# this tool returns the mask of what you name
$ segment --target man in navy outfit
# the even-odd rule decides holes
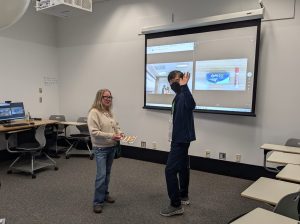
[[[159,213],[163,216],[170,216],[183,214],[184,210],[182,206],[190,204],[188,195],[189,179],[189,162],[188,151],[190,144],[190,142],[196,139],[195,135],[194,124],[193,111],[196,105],[192,95],[187,85],[190,77],[189,73],[182,74],[184,73],[176,70],[169,73],[168,80],[172,90],[176,93],[176,95],[172,103],[172,121],[171,148],[166,165],[165,172],[168,194],[170,201],[170,205],[164,209]]]

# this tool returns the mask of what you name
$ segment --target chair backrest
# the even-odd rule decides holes
[[[65,116],[63,115],[50,115],[49,119],[52,120],[62,121],[66,121]]]
[[[36,141],[39,143],[41,148],[45,147],[46,143],[45,130],[46,125],[41,125],[43,126],[40,126],[36,129],[35,136]]]
[[[50,115],[49,120],[64,121],[66,121],[66,119],[64,115]],[[64,125],[60,124],[57,125],[57,130],[60,132],[64,132]]]
[[[287,146],[300,147],[300,139],[295,138],[291,138],[287,140],[285,144]]]
[[[89,131],[88,126],[87,124],[85,125],[78,125],[76,126],[78,130],[79,130],[81,134],[84,134],[89,135]],[[87,123],[87,118],[87,117],[79,117],[77,120],[77,122],[86,123]]]
[[[298,209],[299,200],[300,196],[300,192],[294,192],[296,193],[292,193],[285,196],[279,201],[274,209],[274,212],[281,215],[289,217],[296,220],[299,220]]]

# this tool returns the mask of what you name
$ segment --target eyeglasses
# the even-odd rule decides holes
[[[108,100],[112,100],[114,98],[111,96],[102,96],[103,99]]]

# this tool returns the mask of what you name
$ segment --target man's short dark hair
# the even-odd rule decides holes
[[[171,82],[169,81],[173,79],[178,75],[179,75],[181,79],[182,77],[183,79],[183,75],[184,75],[181,71],[175,70],[174,70],[170,72],[168,76],[168,81]]]

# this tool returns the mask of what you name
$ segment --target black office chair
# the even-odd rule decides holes
[[[70,136],[70,140],[74,140],[72,144],[66,152],[65,158],[68,159],[70,158],[70,155],[88,155],[91,160],[93,160],[94,156],[93,152],[91,150],[89,145],[90,143],[90,135],[89,130],[87,124],[83,125],[78,125],[76,126],[80,133],[76,134],[71,134]],[[83,123],[87,123],[87,117],[79,117],[77,121],[78,122]],[[80,150],[77,148],[79,144],[83,144],[87,147],[85,148],[89,151],[84,150]],[[77,150],[76,151],[76,152],[73,151]]]
[[[35,131],[34,138],[35,136],[35,142],[29,142],[23,143],[14,147],[12,147],[14,140],[16,140],[16,136],[19,132],[11,133],[7,140],[7,150],[11,153],[15,153],[20,154],[13,162],[9,167],[7,173],[10,174],[14,170],[26,172],[31,174],[32,178],[36,178],[35,171],[43,168],[50,167],[54,167],[55,170],[58,170],[58,168],[55,161],[44,152],[43,150],[46,144],[45,130],[46,124],[38,127]],[[36,157],[39,156],[43,156],[48,160],[42,159],[44,160],[37,160]],[[28,156],[30,160],[30,163],[28,163]]]
[[[59,140],[63,140],[70,146],[71,144],[68,139],[66,133],[65,125],[61,124],[57,123],[59,124],[56,124],[54,130],[53,130],[55,133],[55,151],[57,155],[59,151],[64,151],[68,148],[64,146],[58,146],[58,142]],[[55,120],[59,122],[63,122],[66,121],[65,116],[63,115],[51,115],[49,118],[49,120]]]

